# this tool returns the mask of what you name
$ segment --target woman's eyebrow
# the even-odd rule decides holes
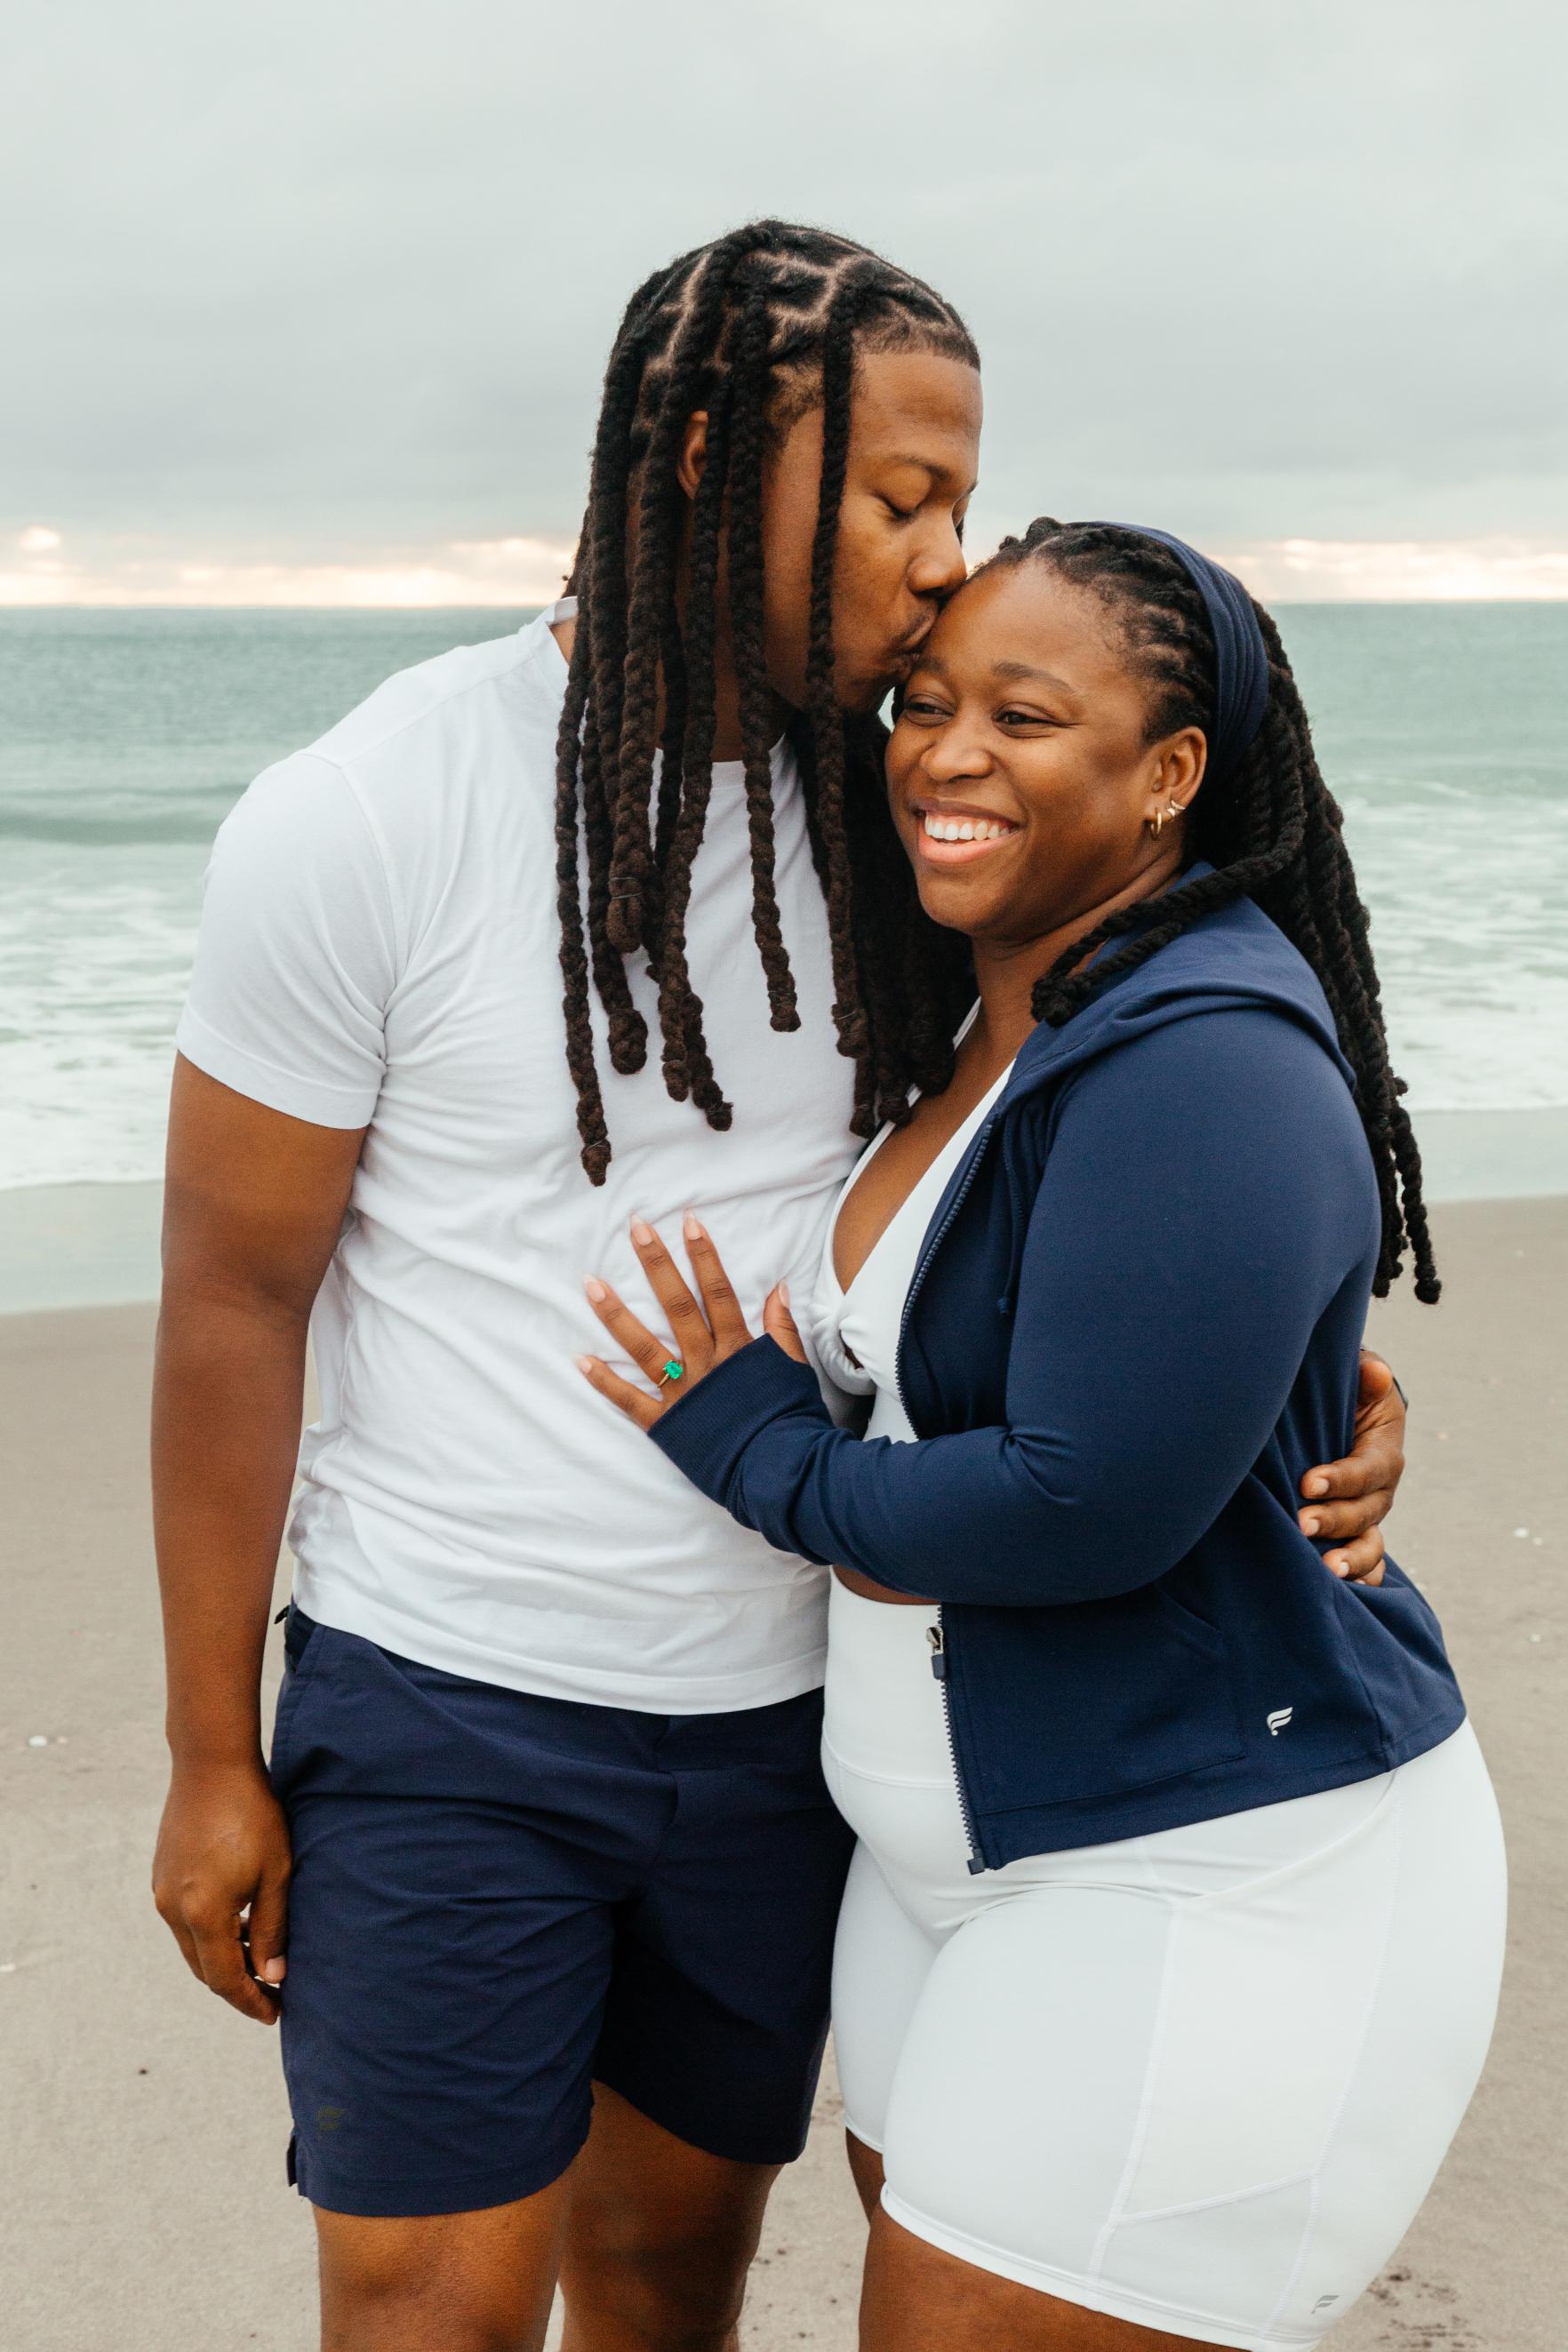
[[[993,664],[993,675],[1002,678],[1041,682],[1069,694],[1074,691],[1067,682],[1049,671],[1016,661],[1000,661]]]

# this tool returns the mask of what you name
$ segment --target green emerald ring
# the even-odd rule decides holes
[[[684,1376],[684,1367],[679,1360],[672,1358],[664,1362],[658,1385],[660,1386],[678,1381]]]

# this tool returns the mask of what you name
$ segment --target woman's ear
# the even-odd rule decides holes
[[[1159,749],[1155,787],[1159,797],[1167,802],[1174,801],[1184,809],[1190,804],[1202,784],[1206,762],[1206,740],[1201,730],[1188,727],[1169,738]]]
[[[684,430],[677,467],[678,482],[689,500],[694,499],[704,470],[709,417],[707,411],[697,411],[688,418]]]

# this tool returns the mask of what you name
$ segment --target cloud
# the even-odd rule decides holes
[[[17,536],[19,560],[0,567],[0,606],[50,604],[192,607],[525,608],[549,603],[561,593],[574,557],[571,542],[521,536],[400,546],[337,562],[295,562],[276,552],[198,550],[109,542],[62,556],[60,534],[34,529]],[[1568,544],[1492,537],[1437,541],[1361,541],[1305,539],[1206,543],[1265,603],[1568,600]],[[979,538],[971,546],[977,559],[994,543]]]
[[[1568,543],[1552,545],[1495,537],[1442,541],[1365,541],[1295,539],[1215,550],[1261,602],[1414,602],[1553,601],[1568,599]]]
[[[1243,7],[1237,0],[581,0],[569,11],[500,1],[271,0],[262,43],[252,16],[189,0],[144,0],[135,10],[97,11],[89,44],[70,11],[35,11],[12,68],[0,209],[15,224],[2,290],[9,338],[29,362],[0,373],[0,443],[26,508],[12,526],[147,539],[308,571],[468,571],[450,547],[521,536],[559,545],[577,529],[604,356],[627,291],[660,259],[761,210],[841,225],[942,286],[970,316],[985,359],[988,411],[982,501],[1000,530],[1038,511],[1139,514],[1210,542],[1568,541],[1568,148],[1561,126],[1568,16],[1551,0],[1314,0],[1300,8]]]
[[[549,603],[561,594],[572,557],[571,544],[522,536],[390,548],[342,562],[309,562],[267,553],[107,542],[64,559],[43,549],[61,546],[59,534],[34,531],[21,533],[16,543],[22,561],[0,569],[0,606],[45,604],[209,607],[302,606],[398,608],[488,606],[513,609]]]

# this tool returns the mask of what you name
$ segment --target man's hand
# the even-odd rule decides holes
[[[290,1846],[285,1818],[258,1759],[253,1764],[176,1767],[162,1821],[153,1869],[155,1907],[174,1933],[192,1973],[242,2013],[268,2025],[277,2021],[276,1989],[283,1980]]]
[[[1375,1586],[1384,1580],[1384,1548],[1380,1524],[1391,1508],[1405,1466],[1405,1409],[1386,1361],[1366,1349],[1362,1350],[1354,1449],[1349,1457],[1307,1471],[1300,1485],[1308,1505],[1299,1513],[1299,1523],[1307,1536],[1329,1540],[1336,1548],[1324,1555],[1325,1564],[1338,1577]]]

